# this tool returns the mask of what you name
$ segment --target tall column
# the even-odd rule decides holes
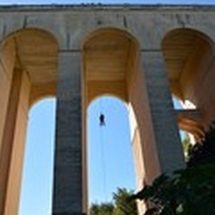
[[[23,152],[24,140],[25,138],[26,110],[23,115],[23,108],[24,102],[27,106],[29,97],[24,95],[29,93],[29,88],[26,89],[27,83],[25,75],[24,77],[24,72],[16,68],[13,73],[7,111],[5,121],[2,140],[2,144],[0,152],[0,175],[1,173],[0,182],[0,214],[4,215],[9,214],[18,214],[19,191],[20,187],[21,175]]]
[[[83,207],[83,184],[82,169],[83,165],[82,160],[82,108],[81,75],[81,64],[80,53],[65,51],[59,52],[59,71],[57,95],[57,115],[55,155],[54,178],[53,210],[53,215],[84,215]]]
[[[176,118],[175,113],[173,107],[171,95],[167,78],[167,74],[164,63],[163,56],[161,51],[143,51],[141,57],[142,55],[142,63],[143,75],[145,79],[147,94],[149,105],[149,110],[151,115],[153,134],[154,134],[155,146],[157,153],[158,160],[161,173],[169,173],[177,169],[185,167],[182,145],[180,141]]]
[[[14,71],[22,74],[19,99],[17,105],[17,111],[13,114],[16,114],[16,119],[14,125],[13,123],[14,129],[12,147],[10,163],[9,174],[7,185],[7,193],[5,205],[5,215],[9,214],[16,215],[18,214],[19,203],[20,195],[20,191],[22,174],[23,164],[24,152],[26,136],[26,132],[28,117],[29,106],[30,90],[31,85],[30,84],[28,76],[24,71]]]

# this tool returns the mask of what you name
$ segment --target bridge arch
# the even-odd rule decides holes
[[[214,56],[215,46],[213,41],[204,33],[194,29],[182,28],[174,29],[167,33],[162,42],[163,57],[166,65],[168,78],[171,90],[176,97],[181,100],[185,109],[190,109],[188,104],[192,103],[195,107],[196,117],[191,117],[190,110],[187,111],[187,115],[185,112],[179,116],[179,125],[180,127],[192,132],[196,139],[202,138],[202,135],[205,129],[210,125],[211,121],[215,119],[214,103],[215,99],[213,91],[215,87],[214,81],[215,75],[215,65]]]
[[[154,136],[152,130],[152,122],[147,92],[143,72],[141,68],[140,49],[138,42],[133,36],[124,30],[113,28],[102,28],[93,32],[88,36],[83,45],[83,79],[85,107],[85,112],[90,102],[96,98],[103,95],[111,95],[119,98],[127,104],[129,110],[129,114],[131,131],[131,137],[133,144],[134,157],[136,166],[137,173],[138,189],[141,189],[145,183],[150,183],[156,175],[160,174],[160,168],[156,149],[154,143]],[[85,136],[87,132],[85,127]]]
[[[54,96],[55,94],[57,77],[57,55],[58,45],[52,34],[42,29],[29,28],[16,31],[8,36],[1,44],[0,56],[0,74],[1,76],[0,91],[3,92],[0,96],[2,107],[0,122],[0,160],[1,182],[0,191],[2,194],[0,197],[0,214],[17,214],[19,198],[20,185],[24,146],[27,123],[27,116],[31,105],[42,98],[50,95]]]

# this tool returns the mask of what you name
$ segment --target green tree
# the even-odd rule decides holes
[[[99,215],[100,207],[101,206],[95,203],[93,203],[90,208],[90,215]]]
[[[102,204],[93,203],[90,208],[90,215],[112,215],[114,210],[114,205],[111,203],[100,203]]]
[[[128,190],[124,188],[122,189],[118,188],[117,192],[113,194],[113,196],[115,207],[113,215],[137,215],[137,206],[135,201],[129,201],[129,198],[134,194],[133,191],[126,191]]]
[[[102,213],[100,214],[107,215],[112,215],[114,210],[114,205],[111,203],[105,203],[101,204],[101,209]]]
[[[133,191],[127,191],[127,189],[123,188],[121,190],[119,187],[115,193],[113,193],[113,203],[104,203],[96,204],[98,203],[93,203],[90,208],[90,215],[137,215],[137,209],[136,202],[134,201],[129,201],[129,198],[134,194]]]
[[[155,180],[152,185],[147,186],[142,190],[138,193],[131,198],[137,199],[144,200],[148,202],[150,206],[145,215],[207,215],[211,215],[212,211],[215,211],[215,182],[214,178],[215,172],[215,163],[212,164],[202,165],[194,167],[181,170],[175,172],[172,176],[162,175]]]

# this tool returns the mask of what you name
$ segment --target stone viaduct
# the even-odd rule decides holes
[[[53,215],[82,215],[87,214],[87,174],[86,111],[90,102],[101,95],[112,95],[124,101],[128,105],[131,125],[132,142],[134,151],[138,185],[139,189],[146,183],[150,183],[155,177],[164,172],[168,173],[184,166],[183,152],[179,137],[178,126],[194,135],[196,139],[201,138],[203,132],[215,117],[215,57],[215,7],[211,6],[128,5],[44,5],[42,6],[0,6],[0,13],[0,129],[0,215],[16,215],[18,206],[28,111],[34,103],[48,96],[55,96],[57,101],[56,119],[56,129],[53,201]],[[179,111],[173,109],[172,95],[182,102],[184,109]]]

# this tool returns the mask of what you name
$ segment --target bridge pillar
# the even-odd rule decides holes
[[[161,173],[169,173],[177,169],[185,167],[182,145],[180,140],[175,113],[173,107],[171,95],[167,78],[167,76],[162,53],[159,49],[154,51],[143,51],[141,57],[142,55],[142,65],[148,97],[149,109],[151,117],[152,128],[154,136],[155,148],[157,152],[157,156],[160,172]],[[152,154],[151,159],[154,159]]]
[[[30,86],[28,78],[25,72],[20,69],[15,68],[13,72],[11,83],[10,92],[8,102],[7,112],[5,117],[5,121],[0,152],[0,171],[1,175],[0,180],[0,215],[14,214],[18,213],[19,200],[20,192],[21,178],[23,162],[23,155],[24,151],[26,130],[27,120],[27,116],[29,105]]]
[[[82,106],[81,83],[81,62],[80,53],[76,53],[67,51],[63,51],[59,53],[59,73],[58,78],[57,101],[56,135],[55,156],[54,173],[53,210],[52,215],[84,215],[83,196],[83,178],[82,171],[83,167],[82,156]]]

